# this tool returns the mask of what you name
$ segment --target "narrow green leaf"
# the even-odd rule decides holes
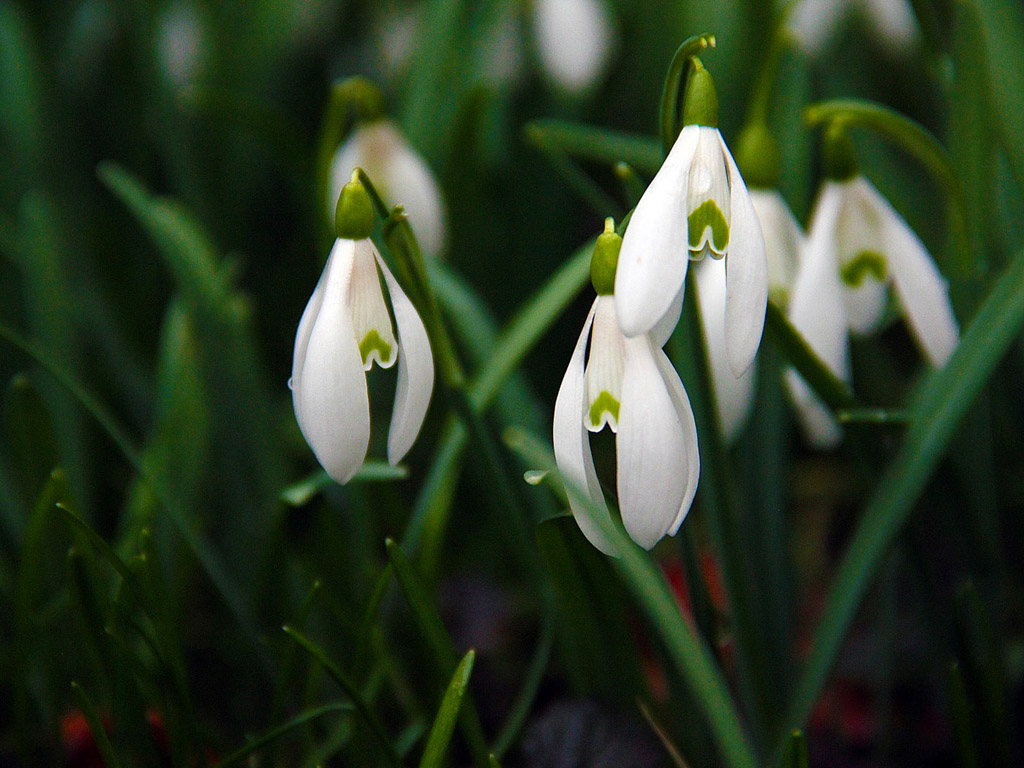
[[[270,718],[272,722],[279,719],[283,711],[295,664],[295,645],[290,643],[285,648],[278,666]],[[295,620],[289,625],[303,631],[306,622],[322,585],[319,580],[315,580],[296,612]]]
[[[400,768],[401,761],[380,719],[369,707],[359,690],[321,648],[299,631],[289,626],[285,626],[281,629],[315,658],[350,699],[356,711],[368,726],[388,763],[396,768]]]
[[[445,753],[451,740],[454,730],[467,689],[475,658],[475,651],[470,649],[457,666],[443,697],[425,747],[420,763],[420,768],[441,768]],[[489,765],[489,755],[484,764],[485,768]]]
[[[453,642],[432,599],[423,586],[421,578],[399,545],[389,538],[385,543],[388,556],[398,582],[412,611],[416,623],[434,657],[441,679],[445,679],[457,665],[458,656]],[[481,768],[486,768],[488,749],[477,710],[470,695],[461,719],[461,726],[474,761]]]
[[[541,141],[551,147],[556,147],[567,155],[582,160],[613,166],[617,163],[624,162],[642,174],[653,175],[660,169],[664,156],[657,140],[653,138],[554,119],[538,119],[530,122],[523,129],[525,135],[535,141]]]
[[[297,507],[303,506],[324,490],[336,484],[322,469],[282,489],[279,495],[280,500],[290,506]],[[366,460],[349,482],[365,482],[386,482],[406,479],[408,475],[408,467],[401,464],[392,466],[386,460]]]
[[[810,768],[809,754],[808,745],[806,737],[800,729],[792,731],[786,744],[784,753],[780,764],[780,768]]]
[[[248,743],[232,752],[216,764],[218,768],[226,768],[240,763],[246,758],[271,744],[290,731],[330,713],[352,711],[352,704],[342,703],[332,703],[308,710],[254,738]]]
[[[542,153],[563,183],[574,192],[599,216],[613,216],[620,219],[623,212],[620,204],[606,192],[589,176],[573,162],[568,152],[555,142],[550,140],[545,132],[537,129],[536,125],[531,123],[524,128],[523,133],[526,141]]]
[[[1024,250],[1017,255],[994,286],[945,367],[931,372],[923,383],[911,409],[911,421],[900,452],[885,473],[858,524],[827,599],[824,613],[816,634],[813,648],[801,676],[784,724],[788,728],[805,724],[831,669],[858,608],[884,556],[904,524],[925,485],[936,468],[962,418],[1024,324]],[[781,752],[783,736],[776,744]]]
[[[850,424],[855,423],[877,425],[906,425],[910,420],[910,415],[907,411],[900,409],[868,408],[847,408],[836,411],[835,415],[837,420],[842,424]]]
[[[7,440],[6,454],[26,505],[36,498],[52,471],[59,462],[58,444],[52,421],[44,403],[32,379],[28,375],[20,374],[12,378],[5,395],[4,404],[5,427]],[[20,526],[16,533],[21,536]],[[16,525],[22,521],[14,521]]]
[[[972,710],[960,668],[955,660],[949,666],[947,677],[947,686],[949,694],[956,750],[959,761],[960,768],[978,768],[979,764],[977,742],[972,721]]]
[[[638,699],[637,704],[642,716],[661,743],[665,751],[676,768],[689,768],[678,749],[667,732],[657,721],[646,704],[642,700]]]
[[[535,651],[525,675],[522,686],[495,739],[490,757],[492,762],[503,756],[518,736],[531,712],[537,694],[546,672],[551,654],[554,636],[554,620],[549,610],[542,619],[540,634]]]
[[[77,682],[73,681],[71,687],[79,707],[84,715],[96,746],[104,765],[110,768],[120,768],[121,764],[99,715],[94,705],[84,690]]]

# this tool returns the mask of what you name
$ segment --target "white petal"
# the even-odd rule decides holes
[[[636,206],[623,239],[617,267],[614,292],[619,326],[627,337],[649,332],[668,311],[683,284],[689,259],[687,240],[686,196],[688,173],[700,132],[699,126],[685,126],[681,132],[664,163]]]
[[[948,293],[948,285],[920,240],[899,215],[893,210],[885,225],[893,284],[911,331],[931,365],[937,367],[943,366],[956,347],[959,339],[959,331]]]
[[[862,6],[865,10],[872,27],[893,52],[905,54],[918,44],[919,30],[913,9],[907,0],[862,0]]]
[[[704,203],[710,201],[715,204],[727,225],[731,220],[730,179],[726,160],[727,150],[723,153],[723,145],[719,129],[700,125],[697,145],[690,167],[687,183],[686,212],[688,216]],[[727,232],[726,242],[715,244],[711,226],[705,226],[703,232],[690,232],[688,217],[687,238],[691,258],[702,258],[706,256],[721,258],[729,248],[731,232]]]
[[[769,296],[783,307],[788,306],[788,299],[795,279],[804,238],[803,233],[789,207],[777,189],[748,189],[751,202],[758,217],[765,243],[765,251],[768,270]]]
[[[727,285],[725,321],[726,345],[730,364],[737,377],[746,371],[752,364],[761,340],[768,295],[768,274],[764,240],[756,214],[739,171],[723,140],[719,137],[720,145],[728,164],[731,202],[730,243],[726,259]]]
[[[883,316],[886,303],[890,266],[888,262],[888,245],[885,238],[884,223],[891,208],[864,177],[858,176],[848,181],[836,184],[843,192],[843,201],[836,224],[836,238],[840,271],[863,253],[877,254],[885,260],[885,275],[883,280],[878,280],[873,274],[866,274],[858,287],[843,283],[848,325],[854,333],[867,334],[877,328]]]
[[[685,290],[685,283],[680,287],[667,312],[656,324],[649,334],[656,347],[661,348],[666,344],[677,326],[681,313]]]
[[[685,463],[686,461],[686,487],[677,515],[668,529],[668,535],[675,535],[689,510],[698,486],[700,471],[700,461],[698,440],[695,420],[687,394],[679,377],[668,358],[662,350],[656,348],[654,355],[658,368],[668,387],[678,418],[683,428]]]
[[[840,280],[835,238],[836,224],[845,194],[837,182],[827,181],[824,186],[815,206],[809,235],[794,286],[789,309],[789,319],[814,351],[833,373],[845,381],[849,381],[848,336],[843,287]],[[786,379],[807,439],[815,446],[823,448],[833,447],[841,440],[842,432],[829,411],[815,394],[794,371],[788,371]]]
[[[691,491],[687,433],[666,382],[655,359],[655,350],[648,336],[626,339],[626,358],[617,442],[617,484],[622,520],[628,534],[642,547],[650,549],[675,525],[687,495]]]
[[[585,412],[584,359],[586,347],[597,305],[596,300],[585,323],[562,382],[555,402],[553,422],[553,448],[557,467],[564,480],[572,512],[584,536],[603,553],[615,556],[618,551],[604,533],[601,524],[591,516],[599,510],[605,525],[612,525],[611,517],[595,470],[589,440],[589,434],[584,425]],[[585,499],[580,500],[580,493],[586,494]]]
[[[354,252],[354,241],[338,240],[326,265],[321,282],[307,306],[297,335],[292,377],[293,404],[301,431],[320,463],[332,478],[341,483],[347,482],[362,464],[366,454],[370,431],[369,406],[365,376],[352,328],[347,296]]]
[[[375,260],[376,250],[369,238],[355,241],[348,297],[353,334],[360,349],[364,370],[369,371],[375,360],[381,368],[390,368],[397,358],[398,350],[389,313],[385,301]]]
[[[696,279],[697,297],[707,346],[719,423],[725,440],[730,443],[737,437],[751,410],[753,401],[756,366],[751,366],[740,376],[736,375],[728,361],[724,320],[726,309],[726,266],[722,261],[706,259],[692,267],[692,276]]]
[[[602,0],[534,0],[534,28],[537,41],[537,50],[545,72],[559,88],[572,93],[584,92],[594,86],[606,67],[613,47],[613,31],[607,8]]]
[[[813,56],[820,54],[829,40],[833,35],[841,17],[849,3],[849,0],[800,0],[790,14],[789,26],[794,36],[804,51]]]
[[[434,371],[431,348],[425,327],[414,306],[402,289],[382,258],[374,248],[374,255],[383,273],[389,292],[398,332],[398,374],[394,406],[388,440],[388,458],[391,465],[397,464],[411,447],[419,432],[430,401],[434,379]]]
[[[598,296],[595,302],[595,313],[592,326],[590,350],[585,372],[586,388],[586,407],[585,425],[590,432],[600,432],[607,423],[614,433],[618,431],[617,415],[609,411],[608,407],[601,408],[597,420],[593,419],[593,405],[602,395],[613,398],[616,412],[621,401],[624,354],[624,338],[615,320],[614,301],[610,296]]]
[[[332,160],[327,204],[329,217],[333,221],[336,204],[343,185],[349,181],[354,167],[363,168],[388,205],[403,205],[423,252],[430,257],[436,257],[443,250],[445,231],[445,214],[440,189],[432,173],[424,160],[411,146],[391,121],[382,119],[358,125],[347,140],[338,148]]]

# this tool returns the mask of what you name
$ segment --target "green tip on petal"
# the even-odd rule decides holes
[[[364,367],[367,367],[370,356],[373,351],[378,352],[378,360],[384,362],[391,361],[392,346],[384,340],[376,329],[373,329],[368,332],[359,344],[359,350]]]
[[[593,286],[598,295],[610,295],[614,293],[615,276],[622,239],[614,230],[614,220],[606,219],[604,232],[598,236],[593,253],[591,263],[591,278]]]
[[[739,135],[735,157],[739,171],[748,187],[763,189],[772,189],[778,187],[781,174],[781,163],[778,142],[764,123],[749,124]]]
[[[852,142],[842,125],[837,122],[832,122],[826,130],[824,138],[823,160],[825,173],[828,178],[835,181],[848,181],[858,174],[859,170]]]
[[[357,169],[353,174],[352,180],[343,186],[336,208],[335,217],[335,228],[337,237],[352,240],[360,240],[368,238],[373,233],[374,223],[374,213],[370,196],[358,178]]]
[[[602,390],[592,403],[589,412],[589,419],[591,424],[596,425],[601,423],[601,416],[605,411],[609,414],[613,423],[617,424],[619,418],[620,402],[615,398],[606,390]]]
[[[711,240],[712,250],[718,254],[722,254],[728,246],[729,240],[729,226],[721,210],[714,200],[709,199],[700,204],[688,217],[688,238],[690,250],[700,250],[706,228],[711,227]]]
[[[841,279],[847,285],[856,288],[863,284],[864,280],[870,275],[880,282],[884,281],[886,276],[886,260],[881,254],[871,251],[864,251],[859,253],[841,269]]]
[[[718,128],[719,110],[717,94],[713,79],[698,57],[691,57],[692,64],[686,88],[683,110],[683,126],[694,125]]]

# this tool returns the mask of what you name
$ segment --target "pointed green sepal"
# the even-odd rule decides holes
[[[335,218],[335,228],[337,237],[344,239],[357,240],[366,239],[372,234],[374,226],[374,213],[371,199],[363,184],[359,181],[358,174],[359,169],[354,169],[351,181],[344,185],[336,207]]]
[[[694,125],[718,128],[719,110],[717,94],[713,79],[698,57],[691,57],[692,64],[687,84],[683,109],[683,126]]]
[[[606,412],[610,415],[612,420],[617,424],[619,416],[620,402],[604,389],[593,401],[589,410],[589,419],[591,424],[596,425],[600,423],[602,414]]]
[[[613,219],[609,218],[605,222],[605,230],[597,239],[591,261],[591,278],[593,286],[598,295],[610,295],[614,293],[614,287],[617,264],[622,242],[622,238],[615,232]]]
[[[861,286],[866,278],[870,275],[880,282],[885,280],[887,269],[885,257],[877,252],[869,251],[862,251],[841,268],[841,279],[847,285],[855,288]]]
[[[739,170],[748,188],[771,189],[778,187],[781,174],[780,167],[781,163],[778,142],[765,124],[760,122],[750,124],[741,131],[737,144],[735,159]]]
[[[859,171],[853,144],[842,125],[838,122],[832,122],[826,130],[824,138],[823,161],[825,173],[828,178],[835,181],[846,181],[856,176]]]
[[[706,229],[711,227],[711,242],[712,250],[721,255],[729,244],[729,226],[720,208],[714,200],[709,199],[700,204],[688,217],[688,234],[689,246],[692,251],[700,248]]]

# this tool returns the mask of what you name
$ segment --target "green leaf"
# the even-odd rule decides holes
[[[548,668],[554,637],[554,620],[549,610],[542,619],[542,623],[537,645],[523,680],[522,686],[503,723],[495,739],[490,757],[492,764],[502,757],[518,736],[530,715],[535,699]]]
[[[1024,323],[1024,250],[1016,257],[994,286],[945,367],[931,372],[923,383],[911,409],[911,420],[902,448],[881,479],[858,524],[828,596],[823,617],[816,632],[814,644],[784,722],[787,729],[805,724],[832,668],[855,614],[883,559],[910,514],[927,481],[933,474],[960,422]],[[781,752],[782,736],[776,744]]]
[[[352,704],[342,703],[332,703],[308,710],[254,738],[248,743],[232,752],[228,756],[217,762],[217,768],[226,768],[240,763],[246,758],[271,744],[290,731],[330,713],[352,711]]]
[[[541,152],[564,184],[585,201],[594,213],[600,216],[613,216],[620,219],[623,212],[620,204],[607,193],[589,176],[572,161],[570,154],[556,142],[550,140],[547,134],[542,130],[538,130],[536,124],[532,123],[526,126],[523,132],[525,140]]]
[[[806,737],[801,730],[794,730],[791,733],[787,742],[782,759],[780,762],[780,768],[810,768],[809,753],[807,741]]]
[[[285,625],[282,630],[315,658],[351,700],[355,710],[368,726],[389,765],[400,768],[401,761],[380,719],[368,706],[363,696],[355,685],[327,655],[322,649],[298,630]]]
[[[73,681],[71,687],[79,707],[85,717],[94,741],[103,763],[107,768],[120,768],[121,764],[107,733],[103,726],[102,721],[92,702],[84,690],[77,682]]]
[[[281,501],[293,507],[300,507],[306,505],[321,492],[335,483],[325,471],[320,470],[282,489],[279,495]],[[386,482],[407,479],[409,469],[404,465],[392,465],[382,460],[366,460],[349,482]]]
[[[653,176],[660,169],[664,156],[657,140],[646,136],[631,134],[555,119],[536,119],[524,126],[524,135],[535,143],[541,143],[559,150],[569,156],[582,160],[599,163],[610,167],[620,162],[624,162],[640,173]]]
[[[398,544],[388,538],[385,543],[388,556],[395,575],[413,614],[414,620],[432,653],[441,679],[447,678],[456,667],[458,658],[454,643],[446,629],[434,602],[423,586],[421,578]],[[471,696],[461,718],[461,726],[474,761],[481,768],[486,767],[488,751],[479,716]]]
[[[471,648],[459,663],[444,694],[433,725],[430,731],[419,768],[440,768],[452,737],[469,681],[475,658],[475,651]],[[489,757],[484,764],[485,768],[489,765]]]
[[[20,488],[26,507],[37,497],[59,460],[58,444],[52,421],[46,407],[32,379],[28,375],[20,374],[13,377],[7,389],[4,402],[5,427],[7,440],[6,455],[12,466],[12,470]],[[21,537],[21,520],[15,520],[11,524],[17,528],[16,534]]]

